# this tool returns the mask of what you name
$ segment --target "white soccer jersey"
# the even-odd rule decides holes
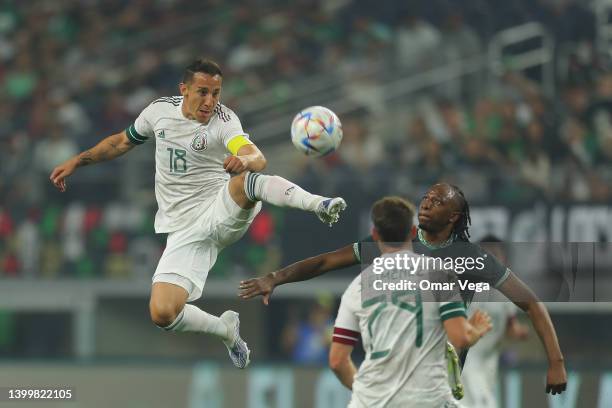
[[[333,341],[345,344],[355,344],[360,334],[366,356],[355,377],[352,399],[349,407],[387,407],[453,407],[457,406],[450,389],[445,354],[447,338],[443,325],[444,320],[458,316],[465,316],[465,308],[457,286],[444,296],[452,302],[434,300],[420,292],[394,292],[362,299],[362,275],[372,273],[369,267],[353,280],[343,295],[334,330]],[[415,274],[416,281],[428,278],[428,273],[420,271]],[[455,275],[446,273],[444,278],[451,282],[456,282]],[[410,256],[420,256],[407,251]]]
[[[131,143],[141,144],[151,138],[155,138],[156,148],[156,157],[155,190],[158,207],[155,222],[156,233],[166,233],[178,230],[192,222],[198,214],[212,202],[217,193],[229,179],[230,175],[223,169],[223,160],[230,154],[227,147],[232,138],[241,135],[247,137],[236,114],[219,102],[208,124],[202,124],[197,121],[184,117],[181,110],[183,96],[174,96],[157,99],[144,109],[135,121],[126,131]]]
[[[470,305],[471,310],[479,309],[488,313],[491,318],[492,330],[476,344],[470,348],[461,376],[465,389],[465,396],[463,402],[467,407],[480,408],[495,408],[499,406],[496,396],[496,388],[498,381],[498,365],[500,354],[500,343],[504,337],[507,325],[508,319],[515,315],[517,306],[507,301],[505,302],[475,302]]]

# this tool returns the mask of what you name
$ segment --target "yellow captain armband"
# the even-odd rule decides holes
[[[233,154],[231,155],[236,155],[240,148],[246,145],[250,145],[253,144],[252,142],[243,135],[239,135],[234,137],[228,142],[227,149]]]

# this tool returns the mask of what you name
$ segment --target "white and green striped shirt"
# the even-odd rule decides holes
[[[441,299],[414,292],[394,292],[390,294],[366,295],[370,290],[361,286],[367,284],[365,276],[372,273],[371,266],[354,279],[343,295],[335,326],[341,332],[360,332],[366,356],[356,375],[350,407],[404,407],[408,406],[429,407],[456,406],[450,389],[445,355],[447,338],[443,324],[444,320],[460,316],[466,317],[465,307],[460,295],[458,285]],[[438,274],[444,274],[442,281],[457,282],[454,273],[434,271]],[[432,277],[428,271],[417,271],[415,281]],[[421,256],[405,250],[410,256]],[[439,276],[431,280],[441,281]],[[387,254],[393,256],[401,252]]]

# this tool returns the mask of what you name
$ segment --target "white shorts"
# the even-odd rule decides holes
[[[261,202],[257,202],[254,208],[246,210],[239,207],[229,194],[229,181],[217,194],[212,203],[186,228],[169,233],[165,249],[161,257],[153,277],[153,282],[163,282],[170,283],[183,287],[189,294],[187,301],[192,301],[201,297],[208,273],[215,263],[219,252],[224,248],[238,240],[245,234],[253,220],[261,208]]]
[[[465,396],[462,401],[467,407],[474,408],[496,408],[499,406],[494,392],[497,378],[486,371],[488,370],[481,371],[479,365],[475,364],[471,364],[468,371],[462,372],[462,382],[464,386]],[[479,360],[470,359],[474,356],[468,356],[468,360],[472,363]],[[466,362],[466,369],[468,367]]]

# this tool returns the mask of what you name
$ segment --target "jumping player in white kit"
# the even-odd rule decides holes
[[[156,325],[168,331],[212,333],[222,339],[235,366],[245,368],[250,362],[250,350],[240,337],[238,313],[226,311],[220,317],[214,316],[188,303],[201,297],[208,273],[214,264],[219,251],[242,237],[261,208],[261,200],[279,206],[315,212],[321,221],[330,225],[338,220],[340,211],[345,210],[346,204],[342,198],[327,198],[309,193],[282,177],[259,174],[266,167],[266,159],[244,131],[236,114],[219,102],[224,74],[215,62],[199,58],[187,67],[179,87],[181,96],[165,97],[152,101],[126,130],[103,139],[98,145],[68,160],[54,169],[50,176],[52,182],[61,192],[66,190],[66,179],[79,167],[116,158],[140,144],[154,139],[156,146],[155,194],[159,208],[155,220],[156,233],[168,233],[167,244],[153,277],[150,305],[151,318]]]
[[[353,280],[343,295],[335,324],[329,358],[329,365],[344,386],[353,390],[349,408],[404,408],[408,407],[429,408],[452,408],[461,406],[453,397],[449,383],[446,357],[447,338],[457,348],[469,347],[478,341],[491,327],[488,314],[477,311],[468,322],[454,272],[448,271],[429,271],[421,268],[412,275],[418,289],[420,280],[434,278],[438,282],[455,283],[453,289],[440,293],[413,291],[373,292],[368,286],[368,274],[373,274],[370,266]],[[375,203],[372,209],[373,238],[381,250],[382,258],[399,256],[420,257],[412,251],[411,241],[416,231],[412,224],[415,207],[399,197],[386,197]],[[357,371],[350,355],[360,336],[367,356]]]

